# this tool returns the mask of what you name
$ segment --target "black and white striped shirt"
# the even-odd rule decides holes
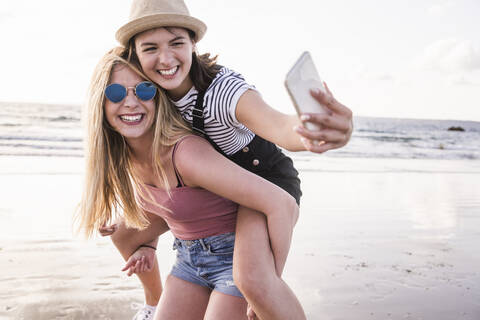
[[[244,92],[250,89],[256,90],[255,87],[246,83],[242,75],[226,68],[222,67],[215,77],[205,93],[204,100],[204,129],[206,133],[222,150],[225,154],[230,155],[238,151],[250,143],[254,137],[254,133],[247,128],[236,119],[235,112],[238,100]],[[198,92],[193,86],[184,97],[177,101],[173,101],[186,121],[192,124],[192,111],[195,105]]]

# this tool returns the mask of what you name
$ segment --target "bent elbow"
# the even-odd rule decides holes
[[[283,217],[284,221],[288,223],[293,227],[296,223],[299,217],[299,207],[296,202],[295,198],[285,191],[281,199],[277,199],[276,204],[276,208],[272,211],[276,214]],[[268,213],[267,216],[268,219]]]

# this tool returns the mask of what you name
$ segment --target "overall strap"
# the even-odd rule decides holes
[[[223,151],[206,133],[204,129],[204,105],[203,101],[204,101],[205,92],[198,92],[196,102],[194,107],[192,111],[192,129],[196,134],[201,136],[207,140],[216,150],[218,152],[227,157],[227,156]]]
[[[196,102],[194,107],[192,111],[192,128],[194,132],[201,136],[205,136],[206,135],[204,129],[204,113],[203,115],[204,108],[203,104],[205,92],[198,92]]]

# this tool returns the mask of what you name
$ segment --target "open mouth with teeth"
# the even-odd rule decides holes
[[[173,77],[179,68],[179,66],[176,66],[169,69],[157,70],[157,73],[161,75],[163,77],[168,79],[169,78],[173,78]]]
[[[131,115],[120,115],[119,117],[122,121],[123,122],[129,124],[135,124],[140,123],[144,116],[144,114],[133,114]]]

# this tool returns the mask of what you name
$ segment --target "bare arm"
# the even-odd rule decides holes
[[[327,93],[325,94],[320,91],[313,90],[311,93],[314,98],[327,108],[328,113],[324,114],[317,113],[310,114],[306,114],[302,121],[295,115],[287,115],[276,110],[271,107],[261,98],[260,94],[252,90],[246,91],[240,98],[237,104],[236,111],[236,116],[239,122],[246,126],[256,134],[290,151],[302,151],[307,150],[316,153],[322,153],[329,150],[339,148],[345,145],[349,140],[353,130],[352,113],[350,109],[337,101],[326,85]],[[320,125],[322,129],[315,131],[311,131],[304,128],[301,124],[307,121]],[[311,140],[322,141],[320,144],[313,144]],[[292,134],[292,129],[296,131],[299,134]]]
[[[288,115],[275,110],[266,103],[258,92],[251,90],[247,90],[240,98],[237,105],[235,114],[238,121],[243,124],[255,133],[263,138],[276,144],[290,151],[302,151],[306,149],[299,136],[291,133],[293,128],[302,124],[297,115]]]
[[[127,228],[122,220],[115,224],[117,225],[115,232],[110,236],[113,242],[126,261],[142,244],[147,244],[156,247],[158,241],[158,237],[169,230],[169,227],[163,219],[156,215],[151,213],[147,213],[147,216],[150,222],[149,226],[143,230],[139,230],[132,228]]]
[[[273,253],[276,261],[286,260],[290,246],[291,232],[296,221],[297,214],[292,214],[298,212],[298,207],[293,197],[281,188],[258,176],[238,166],[215,151],[208,142],[198,137],[192,137],[181,142],[178,147],[175,159],[177,167],[186,184],[192,187],[201,187],[244,206],[256,210],[265,214],[267,218],[267,224]]]
[[[142,230],[138,230],[133,228],[127,228],[123,220],[119,221],[115,224],[109,227],[113,229],[111,236],[112,241],[126,261],[125,265],[121,271],[127,271],[127,275],[129,276],[136,273],[148,272],[152,270],[155,264],[156,250],[157,245],[159,236],[169,230],[169,227],[163,219],[154,214],[147,212],[147,216],[150,223],[148,227]],[[139,246],[146,245],[153,247],[153,248]]]

